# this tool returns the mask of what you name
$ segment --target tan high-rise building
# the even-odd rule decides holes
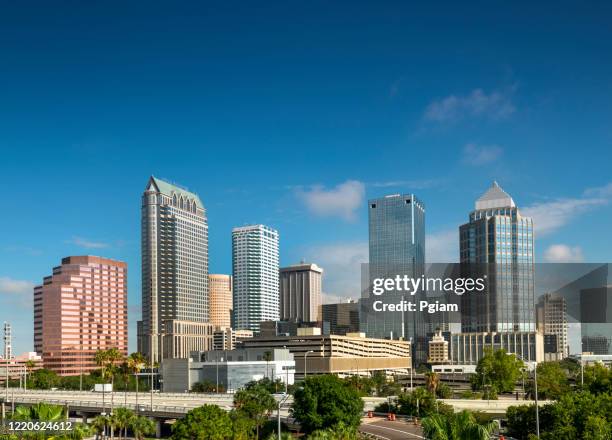
[[[98,368],[94,360],[95,353],[99,350],[117,348],[123,355],[127,355],[128,336],[127,315],[127,266],[124,262],[93,256],[71,256],[62,259],[61,266],[53,268],[53,274],[44,278],[43,284],[34,288],[34,346],[37,353],[42,356],[44,367],[55,371],[61,375],[76,375],[89,372]]]
[[[208,252],[208,226],[205,208],[198,195],[175,184],[151,176],[142,197],[141,215],[142,279],[142,320],[137,323],[138,351],[154,362],[159,362],[167,356],[174,357],[179,353],[187,353],[212,345],[212,328],[209,323]]]
[[[209,281],[210,303],[210,323],[216,327],[231,327],[231,315],[233,307],[232,288],[232,278],[230,275],[220,274],[209,274]]]
[[[322,285],[322,276],[323,270],[315,264],[304,263],[285,267],[280,269],[280,320],[286,321],[310,322],[321,320],[320,312]]]
[[[449,343],[445,339],[440,330],[437,330],[436,332],[430,340],[429,344],[428,363],[433,364],[443,364],[448,363],[449,357]]]

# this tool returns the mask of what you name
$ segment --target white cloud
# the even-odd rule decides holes
[[[337,302],[347,298],[359,298],[361,290],[361,277],[362,263],[368,263],[368,246],[367,242],[350,242],[346,243],[338,243],[311,247],[306,250],[306,257],[308,261],[314,262],[324,269],[324,273],[323,286],[324,294],[323,298],[324,302]]]
[[[450,95],[442,99],[431,102],[425,110],[424,119],[433,122],[452,122],[470,116],[480,116],[487,117],[491,119],[502,119],[508,117],[517,110],[511,100],[514,87],[503,91],[493,91],[488,94],[481,89],[475,89],[470,94],[463,96]]]
[[[0,294],[7,295],[22,295],[31,294],[33,291],[34,283],[29,281],[23,280],[19,280],[13,279],[9,277],[0,277]]]
[[[564,226],[584,213],[609,204],[612,199],[612,182],[603,186],[586,189],[581,197],[571,198],[562,198],[534,204],[520,210],[522,214],[533,218],[535,230],[540,235],[546,235],[556,231]]]
[[[364,206],[365,192],[365,187],[363,183],[355,180],[349,180],[331,189],[326,189],[322,186],[318,185],[313,187],[308,190],[300,189],[297,192],[298,197],[304,202],[309,211],[318,216],[325,217],[339,217],[350,222],[356,218],[356,211]]]
[[[557,263],[578,263],[584,261],[584,256],[582,250],[579,246],[571,247],[567,245],[561,244],[554,244],[547,248],[544,254],[544,259],[546,262]]]
[[[426,251],[425,255],[427,263],[452,263],[458,261],[459,251],[459,246],[458,242],[459,238],[459,234],[458,229],[449,229],[426,235]]]
[[[32,303],[34,283],[26,280],[19,280],[8,277],[0,277],[0,298],[6,299],[11,306],[30,307]]]
[[[521,210],[522,215],[532,217],[534,222],[534,227],[538,235],[546,235],[554,232],[561,228],[577,217],[581,214],[606,204],[607,200],[596,198],[567,198],[565,199],[559,199],[547,202],[538,203],[527,207]]]
[[[80,247],[91,249],[98,249],[107,248],[110,246],[108,243],[96,241],[89,240],[84,238],[74,236],[70,242]]]
[[[503,149],[497,145],[479,145],[472,143],[468,143],[463,150],[463,162],[470,165],[477,166],[485,165],[495,161],[503,154]]]

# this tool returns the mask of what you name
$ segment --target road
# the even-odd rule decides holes
[[[125,407],[135,410],[144,415],[157,416],[162,418],[181,417],[192,409],[207,404],[213,404],[227,410],[233,408],[233,394],[168,393],[138,393],[138,397],[134,392],[125,393],[120,391],[114,391],[112,399],[110,393],[102,393],[86,391],[50,391],[9,389],[7,404],[31,404],[43,401],[47,403],[65,406],[67,405],[72,409],[81,411],[98,413],[103,411],[110,412],[112,400],[114,408]],[[281,417],[287,417],[289,407],[292,402],[291,397],[283,406],[281,410]],[[5,390],[0,390],[0,400],[6,400]]]
[[[395,440],[418,439],[424,439],[421,428],[409,422],[399,420],[395,421],[388,421],[382,418],[376,418],[372,419],[364,419],[362,424],[359,429],[361,432],[372,434],[383,440]]]

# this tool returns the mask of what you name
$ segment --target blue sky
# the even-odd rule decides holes
[[[32,350],[31,288],[68,254],[92,254],[127,260],[129,267],[130,341],[133,345],[140,300],[139,235],[140,196],[150,174],[178,182],[199,194],[207,207],[210,227],[210,271],[231,271],[231,227],[250,223],[266,223],[280,230],[282,264],[309,258],[326,268],[326,299],[357,294],[358,264],[367,258],[367,198],[391,193],[414,192],[427,204],[428,261],[454,261],[457,257],[457,226],[465,220],[475,200],[495,178],[536,221],[538,261],[607,261],[611,260],[612,186],[612,6],[604,3],[559,2],[555,6],[516,2],[411,5],[407,2],[287,2],[202,3],[44,3],[22,9],[16,4],[4,5],[0,22],[0,180],[4,201],[0,224],[0,320],[13,322],[15,351]]]

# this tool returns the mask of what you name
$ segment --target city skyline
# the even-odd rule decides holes
[[[37,14],[26,13],[18,4],[7,5],[0,19],[6,38],[1,40],[3,99],[0,105],[0,181],[8,214],[0,217],[0,320],[12,322],[14,353],[32,349],[32,287],[64,256],[90,254],[125,261],[130,269],[128,284],[130,351],[135,350],[135,324],[141,309],[140,212],[137,203],[145,180],[150,174],[181,183],[200,195],[208,210],[210,273],[231,274],[231,229],[258,222],[277,229],[282,237],[280,266],[307,260],[324,268],[324,302],[359,295],[359,263],[367,261],[367,200],[395,193],[417,193],[427,206],[426,254],[429,261],[459,261],[458,228],[476,198],[495,179],[514,197],[522,212],[535,220],[536,261],[610,261],[612,198],[610,118],[612,114],[609,6],[560,5],[553,15],[545,5],[532,5],[528,15],[521,4],[462,6],[462,14],[456,14],[457,5],[350,5],[314,3],[289,5],[274,3],[244,6],[239,13],[231,8],[194,5],[163,10],[126,5],[121,11],[80,5],[69,15],[50,5],[39,5]]]

